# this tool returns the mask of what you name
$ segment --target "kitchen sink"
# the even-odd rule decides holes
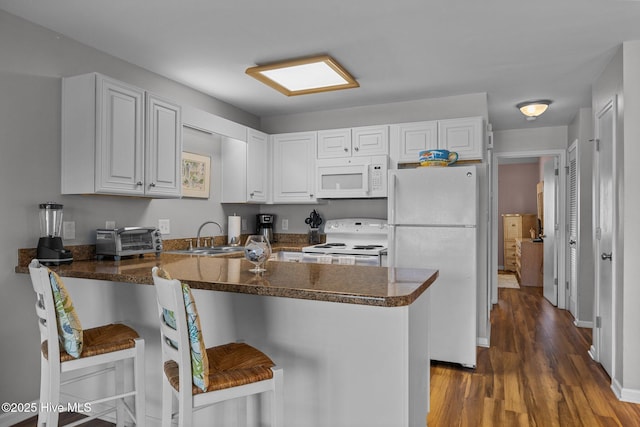
[[[213,255],[228,254],[238,252],[243,252],[244,248],[241,246],[218,246],[214,247],[201,247],[190,249],[180,250],[164,251],[167,253],[176,254],[199,255]]]

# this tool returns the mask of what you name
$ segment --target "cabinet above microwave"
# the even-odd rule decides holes
[[[361,157],[318,159],[316,163],[316,197],[332,199],[339,198],[376,198],[387,197],[387,186],[388,156],[371,156],[369,157]]]

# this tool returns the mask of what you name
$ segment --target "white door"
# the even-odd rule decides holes
[[[545,298],[555,306],[557,305],[557,265],[556,261],[557,221],[557,179],[558,161],[555,157],[544,163],[543,169],[544,191],[544,243],[543,266],[544,271],[543,276],[543,294]]]
[[[568,190],[568,229],[568,281],[569,282],[567,299],[569,300],[568,308],[575,318],[577,318],[577,231],[577,214],[578,208],[577,203],[578,199],[577,194],[577,143],[574,143],[569,150],[568,163],[569,163]]]
[[[596,115],[596,189],[597,194],[595,198],[596,204],[595,234],[596,254],[596,328],[594,332],[594,344],[596,348],[596,357],[612,378],[614,374],[613,367],[614,336],[613,327],[614,300],[613,251],[613,232],[614,206],[613,165],[614,159],[613,152],[615,141],[615,120],[616,116],[615,101],[612,101]]]

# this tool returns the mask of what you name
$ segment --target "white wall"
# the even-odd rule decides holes
[[[268,133],[280,133],[310,130],[328,129],[361,126],[454,118],[480,116],[488,123],[487,93],[482,93],[445,97],[365,106],[280,116],[263,117],[261,121],[262,129]]]
[[[637,190],[637,184],[640,180],[640,172],[635,161],[640,155],[638,143],[640,139],[640,125],[637,119],[640,115],[640,40],[624,43],[594,84],[592,97],[593,113],[597,114],[613,96],[617,95],[618,116],[616,121],[617,131],[615,154],[618,166],[615,171],[618,184],[616,195],[618,202],[614,228],[615,232],[613,253],[617,258],[616,269],[613,273],[616,281],[614,298],[616,305],[615,320],[615,370],[612,380],[614,389],[623,399],[640,403],[640,367],[637,362],[640,352],[640,336],[637,331],[640,323],[640,312],[637,308],[640,303],[640,289],[637,284],[640,273],[640,265],[637,261],[640,257],[640,225],[637,220],[637,213],[640,208],[640,194]]]
[[[546,150],[565,149],[567,145],[568,134],[568,130],[566,126],[551,127],[494,131],[494,146],[493,153],[512,152],[532,152]]]
[[[60,125],[61,77],[96,71],[152,91],[175,100],[250,126],[258,127],[257,118],[234,107],[74,41],[4,12],[0,11],[0,185],[0,310],[4,321],[0,323],[0,335],[3,343],[0,347],[0,401],[23,402],[35,399],[38,395],[39,373],[39,336],[33,308],[34,296],[28,276],[13,273],[17,262],[17,248],[35,248],[39,236],[38,203],[56,201],[64,204],[64,219],[76,221],[76,239],[67,244],[93,243],[95,228],[104,227],[106,219],[114,220],[120,225],[155,225],[160,217],[172,218],[170,238],[194,235],[199,224],[207,219],[222,221],[235,210],[249,216],[257,211],[256,207],[222,207],[216,199],[219,185],[214,178],[213,197],[209,200],[151,200],[136,198],[90,196],[60,196]],[[206,142],[186,139],[185,148],[204,151],[213,157],[215,167],[220,152],[213,141],[211,145]]]
[[[623,76],[624,86],[624,137],[623,159],[624,179],[621,191],[623,200],[622,213],[623,225],[621,229],[624,259],[628,262],[623,262],[622,315],[623,330],[622,334],[623,346],[622,362],[624,369],[622,386],[627,392],[636,391],[632,399],[640,404],[640,366],[638,359],[640,352],[640,335],[637,330],[640,323],[640,287],[637,282],[640,275],[640,265],[637,261],[640,257],[640,224],[638,220],[638,212],[640,212],[640,193],[637,186],[640,181],[640,170],[636,162],[640,157],[640,123],[638,119],[640,115],[640,41],[624,42],[623,48],[624,62]]]

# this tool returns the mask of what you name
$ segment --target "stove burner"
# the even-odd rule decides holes
[[[371,250],[384,247],[381,245],[355,245],[354,244],[353,249],[362,250]]]
[[[316,248],[326,248],[339,247],[343,247],[347,245],[343,243],[325,243],[327,244],[313,246]]]

